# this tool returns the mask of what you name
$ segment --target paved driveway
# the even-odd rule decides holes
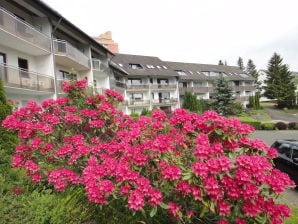
[[[264,106],[264,109],[272,119],[272,120],[288,122],[298,122],[298,114],[290,114],[285,112],[281,110],[277,110],[275,109],[271,106]]]

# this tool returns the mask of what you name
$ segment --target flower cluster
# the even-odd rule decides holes
[[[236,118],[225,118],[212,111],[207,111],[200,115],[181,109],[176,109],[170,119],[160,110],[152,111],[152,117],[142,116],[136,121],[115,108],[115,103],[124,100],[120,93],[107,89],[104,96],[96,95],[86,97],[83,93],[87,81],[64,83],[63,88],[68,92],[81,90],[76,99],[80,98],[80,106],[71,97],[45,100],[41,106],[30,100],[27,105],[7,117],[2,124],[5,128],[18,131],[20,142],[11,161],[14,168],[23,168],[35,183],[45,179],[59,191],[63,191],[68,185],[79,185],[84,187],[89,201],[93,203],[107,204],[114,198],[124,201],[131,210],[154,209],[158,206],[163,207],[158,212],[168,212],[169,217],[178,220],[195,220],[204,214],[214,218],[219,223],[253,223],[260,219],[267,223],[281,223],[284,218],[289,217],[290,211],[287,206],[276,203],[272,200],[293,183],[287,175],[273,168],[272,159],[277,152],[259,140],[249,139],[249,134],[255,130],[250,126],[243,124]]]

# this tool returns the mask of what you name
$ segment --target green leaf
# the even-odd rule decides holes
[[[150,213],[150,217],[154,217],[157,212],[157,206],[156,206],[154,207],[153,207]]]
[[[200,213],[199,217],[201,218],[204,217],[204,216],[208,210],[208,208],[204,206],[203,207],[203,208]]]
[[[169,206],[166,204],[162,202],[160,205],[161,208],[165,209],[169,209]]]

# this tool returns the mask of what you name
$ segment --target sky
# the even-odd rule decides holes
[[[72,23],[90,36],[97,36],[111,30],[113,40],[119,44],[119,53],[153,56],[159,57],[161,60],[207,64],[218,64],[218,60],[226,61],[228,65],[237,65],[237,61],[240,56],[246,65],[248,60],[252,59],[258,69],[266,69],[270,59],[275,52],[281,55],[284,64],[288,64],[291,71],[298,71],[298,25],[297,12],[298,2],[294,0],[103,0],[42,0]]]

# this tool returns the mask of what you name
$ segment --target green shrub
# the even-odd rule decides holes
[[[295,122],[290,122],[288,125],[288,129],[293,130],[295,130],[296,126],[298,127],[298,124]]]
[[[137,113],[131,113],[130,115],[134,120],[135,118],[135,120],[139,118],[140,115]]]
[[[286,123],[282,122],[277,122],[275,125],[275,127],[279,130],[285,130],[289,127],[288,126]]]
[[[262,130],[274,130],[275,128],[275,123],[262,123],[261,126]]]

